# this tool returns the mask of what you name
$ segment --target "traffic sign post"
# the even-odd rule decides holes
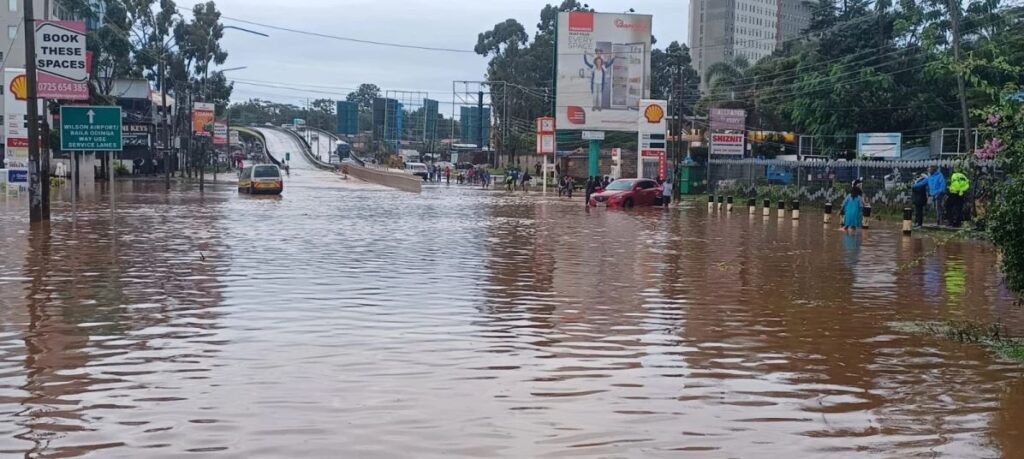
[[[120,107],[113,106],[61,106],[60,110],[61,122],[61,149],[68,151],[119,151],[123,150],[122,125],[122,115]]]
[[[122,115],[121,107],[113,106],[61,106],[60,110],[61,124],[61,149],[67,151],[111,151],[108,170],[112,216],[115,210],[114,175],[113,152],[123,150]]]

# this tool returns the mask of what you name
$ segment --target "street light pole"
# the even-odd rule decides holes
[[[24,24],[26,67],[26,78],[27,88],[26,97],[28,132],[30,215],[30,223],[38,223],[49,219],[49,209],[43,198],[43,177],[42,164],[39,146],[39,125],[37,91],[34,14],[33,7],[33,0],[24,0]],[[48,182],[45,186],[49,186]]]

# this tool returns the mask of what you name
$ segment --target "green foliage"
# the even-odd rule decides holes
[[[376,84],[363,83],[358,87],[356,91],[349,93],[345,99],[349,102],[354,102],[358,104],[360,111],[369,113],[372,109],[374,99],[382,96],[380,88]]]
[[[955,65],[952,53],[949,2],[945,0],[915,0],[885,1],[849,0],[840,3],[824,0],[812,2],[812,21],[802,38],[785,42],[780,50],[748,67],[736,60],[713,65],[706,71],[710,89],[699,104],[698,112],[705,115],[709,107],[743,108],[749,112],[749,124],[758,129],[818,135],[814,151],[837,157],[846,156],[855,149],[855,134],[862,132],[905,132],[908,142],[927,143],[927,134],[934,129],[961,125],[956,75],[965,76],[969,107],[989,106],[998,99],[998,90],[1008,83],[1021,83],[1020,67],[1024,62],[1024,9],[1000,0],[965,0],[961,24],[963,60]]]
[[[982,129],[987,138],[985,146],[979,151],[979,155],[990,153],[995,155],[1001,169],[1006,175],[1005,179],[994,184],[994,196],[986,213],[986,224],[994,243],[1000,248],[1002,255],[1002,267],[1008,287],[1018,293],[1024,295],[1024,110],[1019,102],[1004,101],[990,108]]]
[[[123,163],[117,162],[114,167],[114,171],[116,176],[121,177],[130,175],[129,169]]]

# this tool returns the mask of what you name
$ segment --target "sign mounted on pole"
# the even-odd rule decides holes
[[[37,93],[40,98],[71,100],[89,100],[86,40],[86,26],[84,22],[74,21],[58,21],[36,20],[35,25],[35,38],[37,77]]]
[[[859,156],[867,158],[900,158],[902,153],[901,147],[902,141],[902,133],[859,133],[857,145]]]
[[[744,131],[746,128],[746,111],[738,109],[726,109],[714,108],[710,110],[710,128],[713,130],[729,130]]]
[[[541,155],[554,154],[556,149],[555,146],[555,122],[554,118],[548,117],[543,117],[536,120],[536,133],[537,137],[536,154]]]
[[[226,123],[222,122],[214,122],[214,128],[213,145],[228,145],[228,127]]]
[[[636,112],[641,99],[650,97],[652,15],[576,12],[561,12],[558,17],[557,38],[557,64],[556,117],[559,130],[636,131]]]
[[[646,178],[665,178],[667,170],[666,146],[667,122],[667,100],[649,100],[645,99],[639,102],[640,114],[637,122],[638,130],[638,160],[637,164],[638,176]]]
[[[61,126],[61,149],[67,151],[121,151],[123,147],[123,139],[122,112],[121,107],[113,106],[60,106]]]
[[[197,136],[206,137],[210,136],[215,118],[215,107],[214,103],[196,102],[193,105],[193,114],[192,118],[193,130],[193,134]]]
[[[24,69],[10,69],[4,69],[4,99],[5,105],[4,112],[4,131],[8,157],[12,148],[27,148],[28,144],[27,113],[27,80]],[[21,166],[27,166],[27,152],[25,152],[26,162]]]
[[[723,155],[744,156],[744,151],[745,137],[741,134],[731,134],[713,133],[711,136],[712,154],[717,155]]]

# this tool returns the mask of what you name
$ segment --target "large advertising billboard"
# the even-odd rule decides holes
[[[40,98],[72,100],[89,100],[86,37],[86,26],[84,22],[70,21],[35,21],[35,39],[37,63],[37,91]]]
[[[559,13],[557,51],[556,126],[558,130],[637,131],[638,108],[641,100],[650,97],[651,35],[652,16],[647,15],[575,12]]]

